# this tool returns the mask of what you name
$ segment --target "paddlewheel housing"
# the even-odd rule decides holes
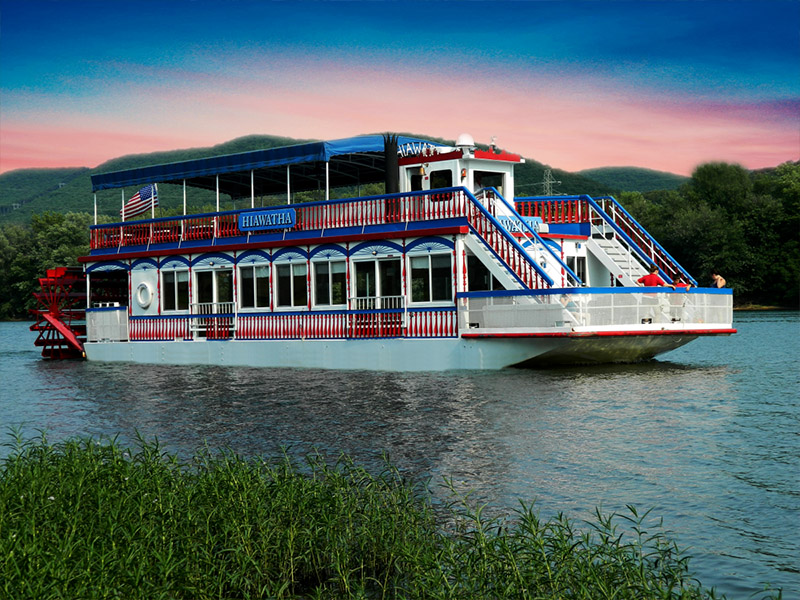
[[[83,344],[86,338],[85,309],[87,304],[86,299],[86,277],[81,267],[60,267],[47,270],[46,276],[38,279],[42,291],[32,293],[38,303],[37,308],[31,310],[37,321],[29,328],[39,333],[34,345],[42,348],[43,358],[60,359],[83,358]]]

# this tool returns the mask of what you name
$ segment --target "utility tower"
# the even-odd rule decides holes
[[[552,175],[552,170],[548,168],[544,170],[543,183],[542,181],[543,189],[543,194],[546,196],[553,196],[553,184],[561,184],[561,181],[555,180]]]

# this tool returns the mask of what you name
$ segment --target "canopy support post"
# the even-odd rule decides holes
[[[220,212],[220,200],[219,181],[219,175],[216,175],[216,212]]]
[[[290,166],[288,165],[286,166],[287,188],[287,204],[291,204],[291,196],[290,175]]]
[[[329,161],[326,161],[325,166],[325,176],[326,184],[325,195],[325,199],[326,201],[330,199],[330,195],[329,172]]]
[[[186,180],[184,177],[183,182],[183,216],[186,216],[187,210],[187,205],[186,184]]]
[[[122,222],[126,221],[125,220],[125,214],[124,210],[125,204],[125,199],[124,188],[121,188],[121,212]]]
[[[97,196],[96,191],[93,195],[94,213],[94,225],[97,225]]]
[[[255,203],[254,186],[254,171],[252,168],[250,173],[251,177],[251,208],[254,208]]]

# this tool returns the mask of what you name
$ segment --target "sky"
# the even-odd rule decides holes
[[[637,166],[688,175],[703,162],[726,161],[754,170],[800,159],[800,0],[462,1],[359,1],[277,2],[261,0],[0,0],[0,172],[23,168],[94,166],[121,155],[212,145],[246,135],[262,134],[304,139],[333,139],[387,131],[454,139],[462,132],[556,168],[572,171],[607,166]]]

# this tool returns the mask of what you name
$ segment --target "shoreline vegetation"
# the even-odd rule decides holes
[[[296,461],[286,455],[272,459],[242,457],[228,450],[214,452],[206,449],[185,460],[140,437],[134,449],[122,448],[115,439],[78,438],[52,444],[42,437],[26,440],[12,432],[8,456],[0,462],[0,588],[0,595],[17,600],[59,598],[193,599],[220,598],[423,598],[427,599],[544,598],[687,599],[720,597],[691,577],[688,557],[670,540],[658,519],[629,505],[627,513],[606,515],[597,510],[593,521],[575,522],[562,515],[543,521],[531,506],[522,505],[508,517],[490,517],[451,487],[452,501],[434,505],[424,487],[405,478],[388,461],[376,476],[344,456],[332,461],[317,453]],[[780,598],[782,593],[766,590],[760,598]]]

